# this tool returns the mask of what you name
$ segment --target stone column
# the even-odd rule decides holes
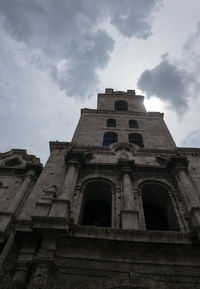
[[[79,170],[79,165],[78,161],[70,161],[69,164],[65,177],[63,186],[62,191],[62,193],[59,198],[66,200],[67,200],[71,201],[72,199],[73,192],[74,192],[77,181]]]
[[[193,207],[197,207],[200,206],[200,201],[198,197],[198,193],[195,188],[193,184],[190,180],[186,172],[186,169],[181,167],[179,168],[177,168],[175,175],[176,180],[181,193],[185,201],[187,208],[189,213]]]
[[[186,171],[186,168],[182,167],[177,167],[176,169],[175,178],[177,182],[180,192],[182,195],[184,199],[186,207],[189,214],[189,224],[191,227],[195,236],[193,237],[199,239],[200,241],[200,199],[199,199],[197,190],[196,190],[194,185],[190,179]]]
[[[15,214],[22,200],[25,196],[33,179],[35,174],[33,170],[29,170],[25,178],[20,187],[16,193],[14,198],[13,198],[11,203],[10,204],[7,210],[8,214],[9,213]]]

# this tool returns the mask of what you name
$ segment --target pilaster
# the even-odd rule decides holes
[[[121,220],[122,228],[125,229],[138,229],[138,212],[135,207],[134,199],[132,182],[131,177],[135,163],[134,161],[126,160],[122,159],[118,161],[120,167],[120,171],[122,176],[122,201]]]

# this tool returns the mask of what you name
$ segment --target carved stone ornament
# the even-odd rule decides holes
[[[67,152],[67,153],[65,157],[65,161],[67,165],[70,161],[75,161],[79,163],[81,166],[85,164],[85,162],[90,161],[93,157],[93,153],[86,151],[76,151],[72,149],[71,151]]]
[[[24,264],[20,264],[22,265],[17,265],[16,271],[13,277],[12,284],[12,289],[20,289],[24,288],[27,278],[29,267],[28,269],[28,265]]]
[[[126,151],[131,153],[131,155],[134,155],[135,153],[139,148],[138,146],[132,143],[125,142],[121,142],[119,143],[115,143],[111,145],[112,150],[114,150],[116,152],[122,150],[126,150]]]
[[[31,284],[30,289],[44,289],[48,288],[47,285],[48,285],[49,271],[46,265],[42,264],[37,266],[35,271],[33,277]]]

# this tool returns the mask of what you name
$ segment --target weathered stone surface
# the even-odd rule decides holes
[[[163,114],[146,112],[143,103],[143,97],[135,94],[135,91],[119,92],[107,88],[105,94],[98,94],[98,110],[82,109],[80,120],[71,143],[63,142],[50,142],[50,156],[40,175],[41,165],[36,157],[27,155],[25,150],[13,150],[0,156],[0,289],[20,288],[25,289],[80,289],[200,289],[199,273],[200,269],[200,169],[200,149],[184,148],[177,148],[163,120]],[[103,134],[109,130],[118,134],[118,142],[103,147]],[[144,147],[140,147],[135,143],[129,143],[128,135],[133,132],[143,135]],[[151,218],[159,206],[165,216],[156,214],[165,220],[159,222],[160,229],[153,228]],[[115,104],[117,100],[127,101],[128,111],[115,111]],[[116,127],[106,127],[108,117],[116,120]],[[129,128],[129,120],[137,120],[139,128]],[[150,205],[154,204],[153,210]]]

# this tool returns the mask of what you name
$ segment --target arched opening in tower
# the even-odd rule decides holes
[[[140,147],[143,148],[144,146],[143,142],[143,138],[141,134],[137,133],[132,133],[130,134],[129,135],[129,142],[135,144]]]
[[[169,188],[163,184],[155,182],[149,182],[144,184],[141,188],[143,207],[144,214],[146,227],[147,230],[175,231],[179,231],[179,228],[177,219],[173,205],[169,195]]]
[[[102,181],[91,181],[91,182],[87,184],[84,193],[83,200],[81,224],[84,225],[92,226],[107,227],[111,227],[111,219],[112,214],[111,212],[112,204],[112,200],[111,185],[106,182]]]
[[[114,119],[107,119],[107,127],[116,127],[116,120]]]
[[[122,100],[119,100],[115,102],[115,110],[120,111],[128,111],[128,103],[126,101]]]
[[[105,134],[104,132],[103,145],[104,146],[109,146],[109,145],[118,141],[118,137],[116,133],[114,132],[106,132]]]
[[[129,128],[138,128],[138,122],[135,120],[129,120]]]
[[[148,204],[143,204],[144,213],[145,217],[146,229],[149,230],[169,230],[169,226],[167,218],[163,209],[163,208],[156,204],[152,203],[146,203]]]

